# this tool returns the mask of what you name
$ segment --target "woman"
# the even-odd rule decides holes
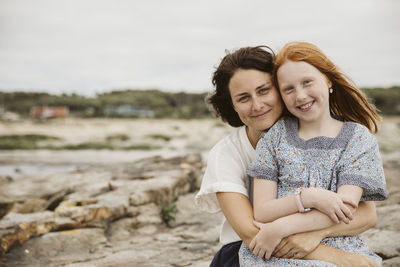
[[[253,210],[250,202],[251,182],[246,174],[246,170],[252,161],[255,153],[255,147],[262,133],[270,128],[282,115],[283,105],[278,93],[272,83],[271,78],[274,56],[265,46],[242,48],[226,55],[222,60],[213,75],[212,82],[216,89],[214,93],[209,99],[215,110],[217,115],[234,127],[239,127],[214,146],[209,153],[207,164],[200,191],[196,196],[196,204],[202,209],[209,212],[215,212],[222,210],[225,218],[221,229],[220,240],[223,246],[213,259],[211,266],[239,266],[238,257],[238,251],[242,241],[248,246],[259,230],[253,223]],[[315,259],[332,262],[340,266],[369,266],[371,260],[361,255],[348,253],[319,243],[324,237],[358,234],[374,226],[377,220],[374,202],[365,202],[360,204],[350,224],[339,224],[322,230],[294,235],[283,239],[274,252],[276,257]]]

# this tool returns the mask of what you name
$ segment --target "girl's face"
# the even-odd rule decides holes
[[[329,89],[332,85],[325,75],[312,65],[303,61],[293,62],[295,61],[287,61],[277,70],[277,77],[281,95],[284,102],[289,112],[299,119],[300,122],[315,122],[324,120],[330,118],[329,99]]]
[[[260,132],[270,128],[280,117],[283,109],[283,105],[278,92],[272,84],[270,74],[260,71],[252,69],[247,70],[243,69],[239,69],[233,75],[229,83],[229,88],[232,101],[235,110],[244,124],[249,127],[249,131],[256,131]]]

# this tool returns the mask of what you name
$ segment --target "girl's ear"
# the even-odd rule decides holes
[[[331,88],[333,84],[332,83],[330,79],[325,75],[324,75],[327,82],[328,88]]]

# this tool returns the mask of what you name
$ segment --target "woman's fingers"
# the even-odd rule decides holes
[[[285,248],[288,242],[287,238],[282,239],[281,241],[275,249],[272,254],[273,256],[274,254],[274,256],[278,254],[275,253],[279,253],[281,249]],[[288,250],[290,249],[287,249],[284,251]],[[280,256],[277,256],[277,258],[278,257]]]
[[[276,257],[284,257],[284,255],[286,255],[290,250],[289,248],[285,247],[283,247],[283,248],[275,253],[272,254]]]

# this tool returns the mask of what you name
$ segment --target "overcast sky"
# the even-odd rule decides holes
[[[52,93],[76,93],[86,95],[120,89],[158,89],[172,91],[203,92],[213,90],[210,80],[211,74],[227,49],[231,50],[243,46],[265,44],[270,46],[276,51],[288,41],[301,40],[315,43],[347,74],[361,87],[400,85],[400,0],[337,0],[333,1],[317,0],[277,0],[273,1],[217,0],[171,0],[167,1],[141,0],[0,0],[0,91],[44,91]]]

